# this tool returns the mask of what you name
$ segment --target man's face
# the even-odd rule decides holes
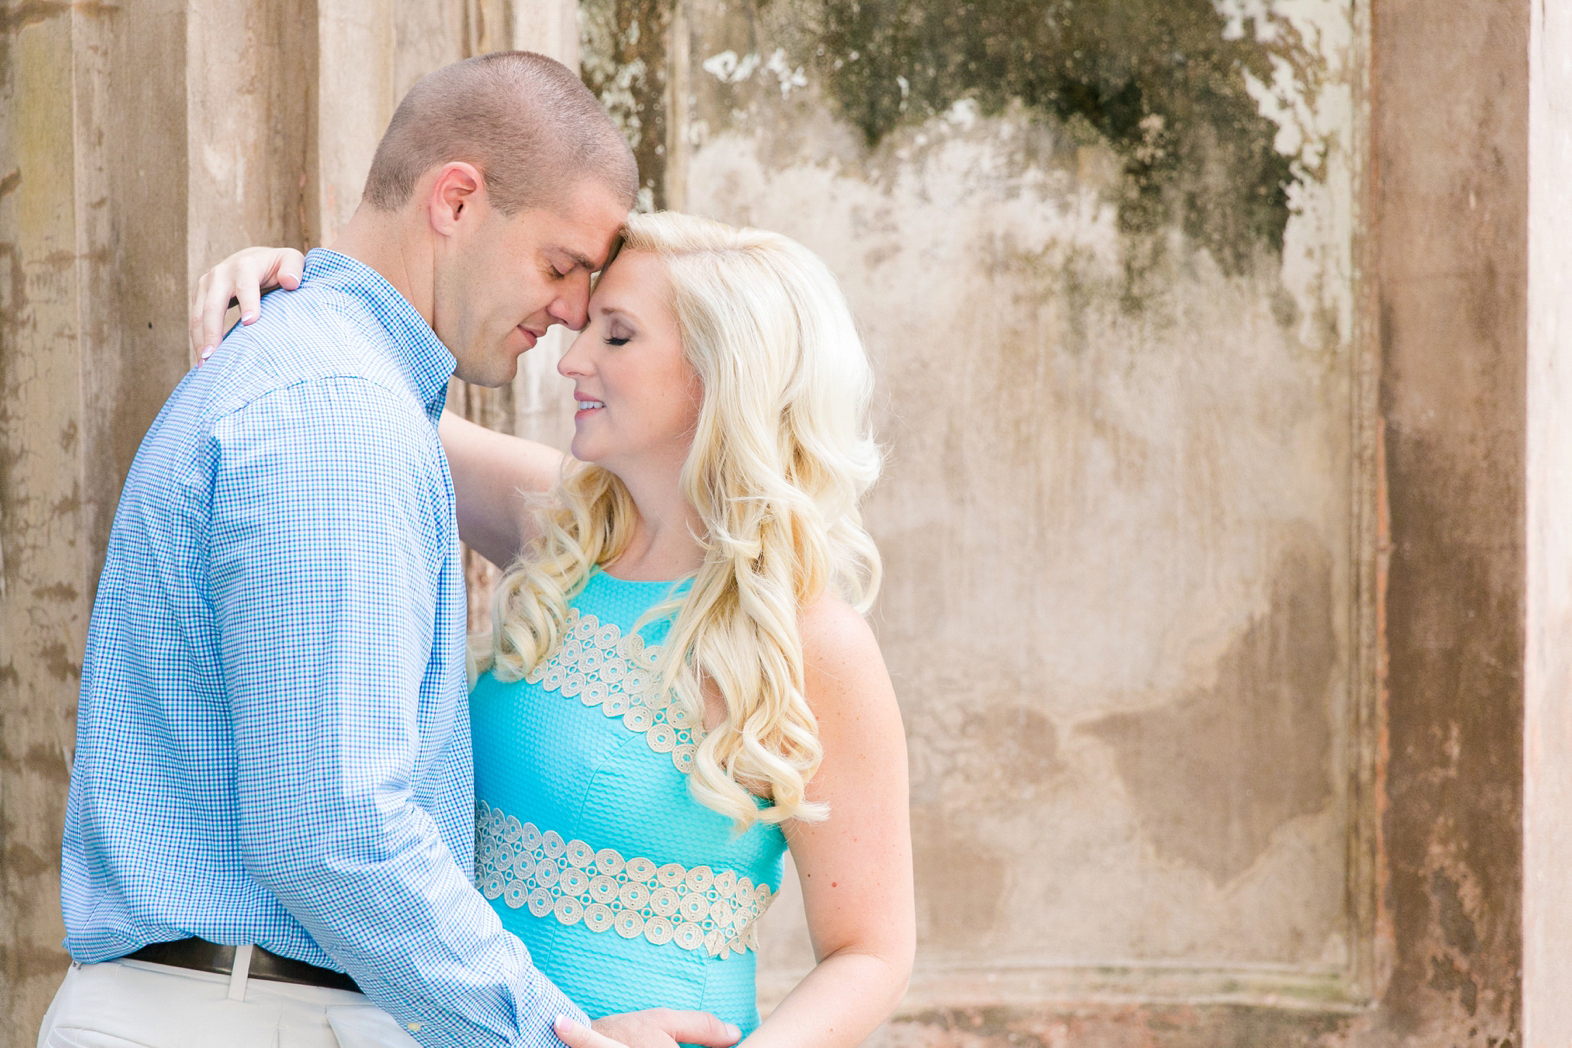
[[[591,274],[603,265],[628,210],[619,195],[595,181],[583,181],[570,191],[560,208],[523,211],[508,217],[482,201],[467,205],[475,210],[440,250],[435,269],[432,329],[457,359],[456,376],[481,386],[504,386],[515,377],[518,359],[555,323],[577,330],[585,325]]]

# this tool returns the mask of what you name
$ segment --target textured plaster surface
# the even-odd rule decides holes
[[[280,242],[297,248],[312,237],[320,219],[304,173],[311,153],[310,139],[317,88],[313,78],[316,31],[312,16],[317,6],[309,0],[289,0],[263,5],[237,0],[211,0],[188,6],[186,19],[187,79],[191,96],[200,102],[189,109],[184,128],[190,160],[187,251],[190,282],[239,246],[282,235]]]
[[[1156,5],[1139,18],[1091,4],[1054,7],[1070,72],[1038,84],[1045,62],[973,60],[1012,29],[1037,24],[1026,6],[979,5],[977,30],[945,5],[722,4],[698,1],[684,9],[689,65],[672,73],[687,101],[665,193],[691,211],[792,234],[829,260],[852,297],[880,374],[880,426],[891,464],[868,510],[890,570],[877,626],[904,703],[912,748],[922,961],[918,992],[941,1002],[961,972],[977,969],[1224,968],[1327,974],[1349,966],[1346,866],[1351,685],[1357,629],[1351,233],[1356,11],[1338,3]],[[1210,94],[1172,85],[1191,55]]]
[[[665,142],[642,153],[652,201],[792,234],[829,259],[850,293],[878,365],[890,468],[868,512],[891,569],[877,624],[905,705],[913,755],[922,959],[901,1019],[880,1035],[887,1044],[1517,1044],[1519,1034],[1527,44],[1528,4],[1226,0],[1152,5],[693,0],[652,14],[625,0],[586,3],[586,43],[643,63],[620,82],[610,62],[589,78],[633,130],[655,90],[667,97]],[[767,1004],[810,962],[789,878],[762,956]]]
[[[1465,4],[1438,18],[1432,4],[1394,0],[1376,7],[1372,120],[1374,149],[1372,290],[1382,365],[1381,395],[1390,531],[1390,556],[1386,602],[1386,782],[1383,827],[1391,957],[1381,1001],[1390,1035],[1418,1044],[1518,1044],[1520,1036],[1525,553],[1524,482],[1528,248],[1528,4]]]
[[[6,1025],[26,1018],[63,968],[54,947],[61,933],[59,914],[34,903],[58,891],[58,835],[69,750],[69,727],[61,700],[80,674],[80,642],[87,610],[80,458],[81,413],[76,395],[76,241],[71,176],[75,153],[70,128],[70,19],[56,18],[6,26],[0,49],[0,118],[6,127],[0,145],[0,230],[0,375],[4,396],[4,449],[0,464],[4,616],[0,631],[0,910],[0,1004]]]

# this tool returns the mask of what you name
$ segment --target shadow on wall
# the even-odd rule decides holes
[[[1159,853],[1201,868],[1221,887],[1247,869],[1267,847],[1273,831],[1295,817],[1320,812],[1333,800],[1332,737],[1326,694],[1337,656],[1333,624],[1331,558],[1318,546],[1307,544],[1286,554],[1274,575],[1267,611],[1255,619],[1219,660],[1216,683],[1154,710],[1109,715],[1086,729],[1111,744],[1144,833]]]

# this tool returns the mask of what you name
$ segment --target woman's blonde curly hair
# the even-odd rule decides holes
[[[657,668],[658,686],[670,691],[694,724],[703,724],[705,683],[724,700],[725,719],[698,745],[689,784],[699,802],[734,819],[740,830],[754,822],[825,818],[826,806],[808,800],[806,787],[823,758],[816,720],[806,700],[799,615],[826,590],[867,612],[883,572],[878,551],[861,523],[858,501],[879,475],[882,455],[867,426],[872,375],[847,302],[831,272],[817,256],[785,236],[672,213],[630,215],[621,249],[656,255],[666,268],[686,360],[702,382],[703,396],[692,445],[680,477],[684,494],[703,522],[703,561],[688,590],[645,616],[676,613]],[[519,680],[552,654],[564,633],[569,603],[597,565],[612,563],[627,549],[636,517],[634,502],[621,480],[601,466],[581,465],[566,471],[542,517],[541,533],[497,586],[490,668],[502,680]]]

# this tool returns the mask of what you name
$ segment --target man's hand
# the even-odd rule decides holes
[[[703,1045],[712,1048],[728,1048],[740,1039],[740,1029],[705,1012],[652,1009],[609,1016],[593,1021],[593,1030],[560,1016],[554,1024],[554,1031],[567,1048],[674,1048],[678,1043]]]

